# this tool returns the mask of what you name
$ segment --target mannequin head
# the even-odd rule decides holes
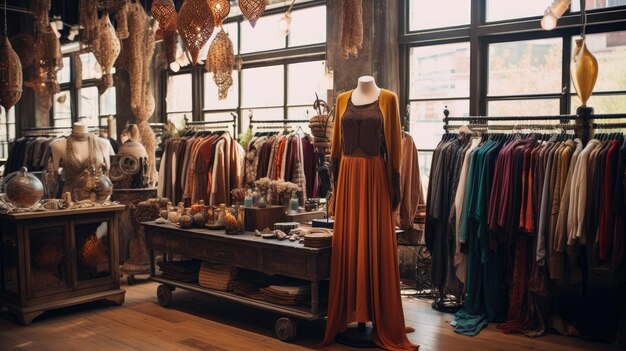
[[[88,132],[88,129],[86,124],[82,122],[76,122],[75,124],[74,122],[72,129],[72,133],[79,134],[83,134]]]
[[[356,105],[360,105],[370,103],[378,99],[379,94],[381,89],[377,86],[375,82],[374,77],[370,76],[362,76],[358,78],[358,84],[356,88],[353,92],[351,98],[352,102]]]

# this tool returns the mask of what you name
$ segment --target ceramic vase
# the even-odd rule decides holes
[[[577,94],[581,101],[582,106],[586,106],[587,101],[591,95],[597,79],[598,73],[598,64],[596,59],[587,48],[585,39],[576,39],[576,46],[573,55],[573,60],[570,71],[572,81]]]

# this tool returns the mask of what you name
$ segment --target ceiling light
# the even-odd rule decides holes
[[[544,15],[541,21],[541,25],[543,29],[547,30],[551,30],[555,28],[557,24],[557,22],[568,8],[570,4],[571,0],[556,0],[545,10]]]

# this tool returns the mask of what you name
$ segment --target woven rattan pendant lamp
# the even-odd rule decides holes
[[[23,80],[21,63],[17,54],[13,49],[7,35],[7,9],[6,0],[4,2],[4,36],[0,44],[0,104],[7,110],[14,106],[21,99]]]
[[[207,0],[186,0],[181,7],[178,17],[178,29],[185,45],[191,56],[193,65],[197,64],[199,55],[201,49],[210,38],[215,26],[214,17],[208,4]]]
[[[235,62],[233,44],[228,35],[222,28],[216,36],[209,49],[205,69],[213,74],[213,79],[218,88],[218,99],[222,100],[226,98],[228,93],[228,89],[233,85],[232,73]]]
[[[266,4],[265,0],[240,0],[239,5],[241,11],[244,16],[250,23],[254,29],[257,20],[261,17],[265,10]]]

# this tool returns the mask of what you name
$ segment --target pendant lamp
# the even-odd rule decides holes
[[[6,0],[4,1],[4,37],[0,45],[0,104],[7,110],[14,106],[21,99],[23,80],[21,63],[17,54],[13,49],[7,35],[7,9]]]
[[[159,29],[165,30],[172,19],[176,17],[177,15],[175,7],[173,0],[154,0],[151,7],[151,11],[153,16],[159,23]]]
[[[79,3],[79,25],[82,26],[81,37],[81,41],[85,46],[89,46],[92,44],[97,32],[98,15],[97,10],[97,0],[81,0]]]
[[[222,27],[209,48],[205,69],[213,74],[213,79],[218,88],[218,99],[222,100],[226,98],[228,93],[228,89],[232,86],[233,82],[232,77],[232,73],[235,62],[233,44],[228,35]]]
[[[60,42],[50,27],[48,26],[45,30],[38,32],[35,44],[37,60],[36,62],[39,84],[38,90],[46,90],[52,95],[58,93],[60,90],[59,84],[57,78],[57,73],[63,66],[62,56],[60,48]]]
[[[265,0],[239,0],[239,6],[241,11],[244,16],[250,23],[254,29],[257,20],[261,17],[265,10],[266,4]]]
[[[201,49],[210,38],[215,26],[214,17],[206,0],[186,0],[181,7],[178,17],[178,29],[186,48],[191,55],[193,65],[197,63],[199,55]]]
[[[221,25],[223,20],[227,17],[230,12],[230,2],[227,0],[208,0],[208,3],[212,11],[215,21],[215,25],[217,26]]]
[[[581,18],[582,26],[580,39],[576,39],[576,46],[572,58],[572,63],[570,67],[570,74],[576,93],[581,101],[581,106],[586,106],[588,100],[592,94],[598,75],[598,63],[595,57],[588,49],[586,43],[586,23],[587,21],[585,5],[585,1],[581,0]]]
[[[117,13],[116,18],[117,25],[116,32],[119,39],[122,40],[129,38],[128,20],[129,4],[127,0],[125,3]]]
[[[108,14],[104,14],[100,19],[98,24],[97,31],[93,46],[93,53],[96,59],[101,66],[103,71],[103,79],[102,90],[106,91],[107,88],[113,85],[113,80],[110,72],[121,50],[120,43],[112,24]]]

